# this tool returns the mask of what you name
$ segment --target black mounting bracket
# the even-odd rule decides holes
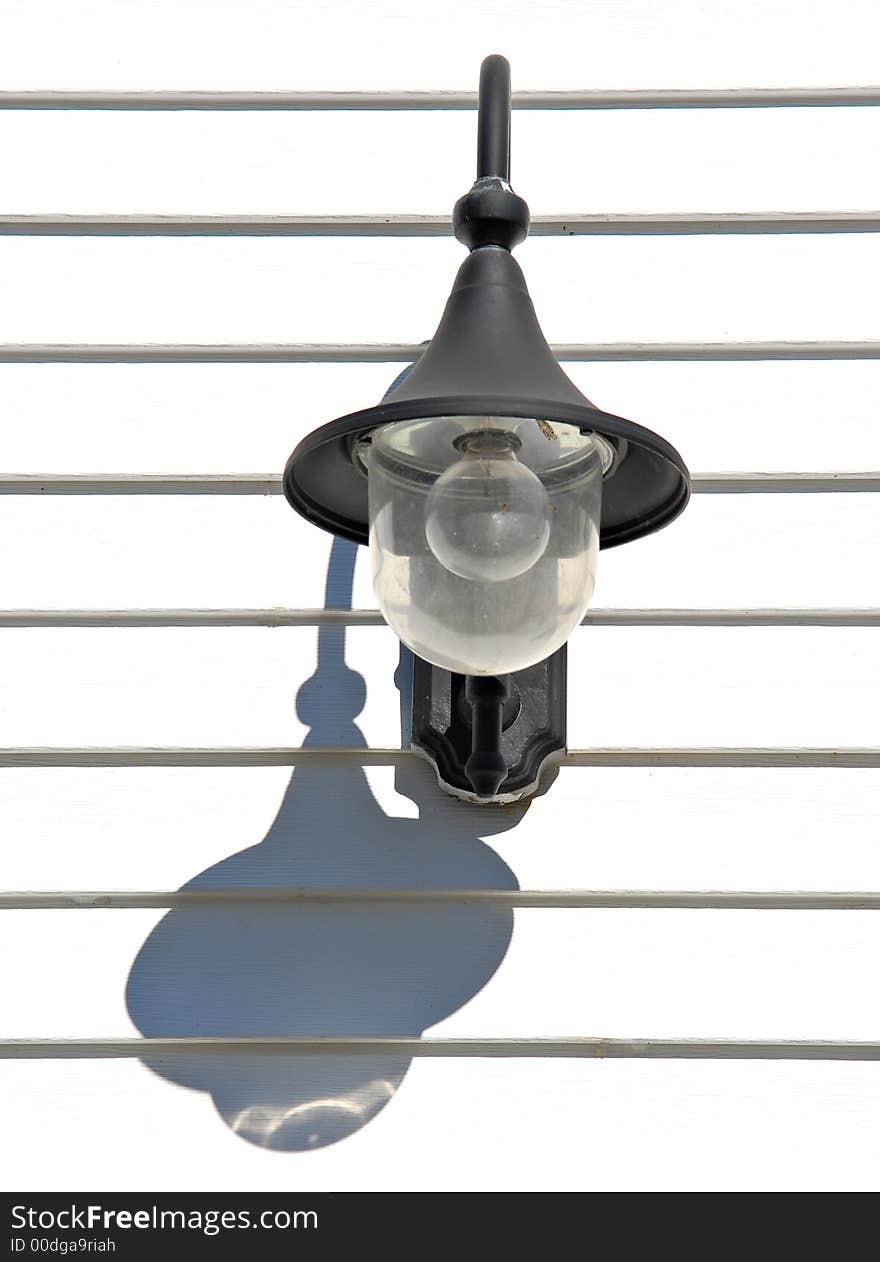
[[[540,787],[543,776],[561,759],[566,749],[566,693],[567,653],[565,645],[548,658],[535,665],[503,677],[466,677],[432,665],[414,655],[413,660],[411,746],[434,766],[441,787],[454,796],[478,803],[506,804],[531,796]]]

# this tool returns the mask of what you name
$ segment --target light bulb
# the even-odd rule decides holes
[[[514,433],[486,428],[462,435],[454,442],[462,456],[438,477],[427,497],[425,508],[425,535],[433,556],[451,573],[465,579],[486,583],[513,579],[529,570],[543,555],[549,539],[551,506],[546,490],[537,475],[517,459],[515,452],[523,445]]]
[[[604,451],[593,436],[563,422],[482,414],[415,418],[386,425],[374,433],[367,451],[371,559],[375,594],[383,615],[398,637],[420,658],[446,670],[470,676],[501,675],[531,666],[555,652],[583,617],[593,590],[598,553]]]

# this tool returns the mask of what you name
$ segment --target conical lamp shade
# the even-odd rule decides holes
[[[606,438],[617,456],[604,481],[602,499],[601,546],[613,546],[655,531],[678,515],[688,501],[689,481],[686,466],[677,451],[662,438],[637,424],[598,410],[569,379],[556,360],[540,329],[521,268],[508,250],[496,245],[475,249],[462,264],[436,334],[420,358],[378,406],[345,416],[312,432],[296,447],[285,468],[284,492],[292,506],[313,523],[360,544],[368,541],[368,476],[357,455],[357,444],[381,425],[424,417],[486,415],[521,417],[571,424]]]
[[[437,331],[425,351],[402,382],[386,395],[386,401],[460,399],[462,394],[485,399],[515,399],[541,419],[554,403],[593,408],[562,370],[541,331],[522,270],[512,254],[499,246],[488,246],[474,251],[462,263]]]

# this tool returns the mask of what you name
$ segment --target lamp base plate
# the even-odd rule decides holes
[[[504,708],[501,751],[508,765],[508,774],[493,797],[483,798],[476,796],[464,769],[472,750],[470,707],[465,694],[466,677],[437,667],[417,657],[413,657],[411,748],[433,765],[441,787],[451,795],[479,805],[504,805],[525,799],[546,787],[566,751],[566,701],[567,649],[565,645],[546,660],[510,675],[511,695]]]

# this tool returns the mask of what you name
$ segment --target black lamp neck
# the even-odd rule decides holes
[[[509,64],[504,57],[493,55],[484,60],[481,67],[478,108],[477,179],[470,191],[456,203],[453,213],[453,227],[456,238],[473,250],[489,244],[510,250],[527,237],[530,219],[527,203],[515,194],[509,184],[510,172],[511,93]]]
[[[511,81],[509,62],[503,56],[493,55],[486,58],[481,65],[478,101],[477,179],[496,177],[510,181]]]

